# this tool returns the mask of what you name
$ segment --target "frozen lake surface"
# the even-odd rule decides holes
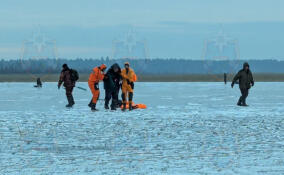
[[[66,100],[64,89],[58,90],[56,83],[44,83],[42,89],[33,88],[33,83],[0,83],[0,174],[123,174],[195,174],[245,174],[249,175],[258,174],[280,175],[284,173],[284,83],[257,83],[251,91],[247,101],[250,107],[239,107],[235,105],[240,93],[237,86],[233,89],[221,83],[137,83],[135,87],[134,103],[146,103],[149,109],[126,112],[117,111],[113,112],[103,110],[103,102],[98,103],[99,112],[91,112],[87,106],[91,97],[90,91],[74,90],[75,106],[69,110],[65,108]],[[78,83],[82,87],[88,88],[86,83]],[[101,92],[101,98],[104,98],[104,92]]]

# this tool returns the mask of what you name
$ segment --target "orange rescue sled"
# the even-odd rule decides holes
[[[133,109],[145,109],[148,107],[144,104],[136,104],[132,102],[132,105]],[[127,101],[126,108],[128,109],[129,108],[129,104]],[[123,107],[123,105],[121,105],[121,110]]]

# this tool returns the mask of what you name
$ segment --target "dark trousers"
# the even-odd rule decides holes
[[[247,98],[249,93],[249,89],[245,88],[246,89],[241,88],[243,89],[240,89],[241,93],[241,95],[239,99],[238,104],[246,104],[246,98]]]
[[[74,87],[72,86],[67,86],[65,90],[66,90],[66,94],[67,98],[68,96],[72,96],[72,92]]]
[[[115,89],[116,90],[105,90],[105,105],[107,106],[109,105],[109,101],[112,99],[111,107],[116,107],[118,100],[118,96],[119,90]]]
[[[74,99],[72,95],[72,92],[74,87],[72,86],[67,86],[66,88],[65,86],[67,101],[68,99],[68,103],[72,105],[75,104]]]
[[[131,102],[132,102],[133,98],[133,92],[128,92],[128,101]],[[126,98],[127,94],[126,93],[122,93],[122,100],[125,104],[126,100],[127,102]]]

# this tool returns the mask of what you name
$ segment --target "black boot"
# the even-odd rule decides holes
[[[122,105],[123,104],[121,100],[118,100],[116,106],[116,108],[120,108]]]
[[[244,99],[242,105],[242,106],[247,107],[248,105],[246,103],[246,99]]]
[[[112,104],[111,106],[111,110],[116,110],[116,106],[118,105],[114,104],[116,105]]]
[[[71,104],[67,104],[66,107],[67,108],[72,108],[72,105]]]
[[[104,107],[107,111],[109,108],[109,98],[105,98],[105,103]]]
[[[126,94],[124,93],[122,93],[121,97],[122,95],[122,107],[123,105],[122,111],[125,111],[126,109]]]
[[[97,111],[96,106],[96,104],[92,102],[92,99],[88,105],[91,109],[93,111]]]
[[[98,111],[96,108],[96,104],[94,103],[92,103],[92,105],[91,110],[94,111]]]
[[[123,106],[122,111],[125,111],[126,109],[126,103],[123,103]]]
[[[133,92],[129,92],[129,111],[131,111],[133,109],[132,106]]]
[[[113,99],[111,105],[111,110],[116,110],[117,106],[117,100]]]
[[[68,104],[66,106],[67,108],[71,108],[73,106],[72,101],[72,96],[67,96]]]
[[[242,97],[240,97],[238,103],[237,104],[238,106],[242,106]]]
[[[73,96],[69,97],[71,98],[71,105],[73,106],[75,104]]]
[[[92,102],[92,98],[90,102],[88,105],[91,109],[93,103]]]
[[[132,102],[129,102],[129,111],[133,110],[132,106]]]

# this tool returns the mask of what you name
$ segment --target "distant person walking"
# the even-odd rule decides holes
[[[99,81],[102,81],[104,78],[104,72],[106,69],[107,68],[105,64],[102,64],[101,66],[93,68],[93,70],[89,77],[88,84],[93,96],[88,106],[90,107],[92,111],[96,111],[96,105],[99,98],[100,93],[99,86]]]
[[[227,75],[228,74],[224,73],[224,80],[225,86],[227,83]]]
[[[124,65],[125,68],[122,70],[121,75],[123,80],[122,83],[122,94],[123,106],[122,110],[125,111],[126,109],[127,97],[128,95],[129,110],[132,110],[132,104],[134,88],[134,83],[137,79],[136,75],[133,69],[130,68],[130,65],[127,61]]]
[[[233,80],[231,85],[232,89],[236,81],[239,81],[239,87],[242,95],[241,96],[238,101],[237,105],[242,106],[249,106],[246,103],[246,99],[249,93],[249,88],[250,90],[251,86],[254,86],[254,81],[252,73],[249,68],[250,68],[248,63],[246,61],[243,65],[243,69],[238,72],[238,73],[233,79]]]
[[[121,75],[121,70],[120,66],[116,63],[114,64],[113,64],[107,72],[104,78],[105,99],[105,109],[109,109],[109,102],[112,98],[111,109],[112,110],[116,110],[116,109],[118,106],[118,96],[120,87]]]
[[[69,108],[71,107],[75,104],[74,99],[72,93],[74,86],[75,88],[75,82],[77,81],[72,80],[72,70],[70,69],[69,68],[67,64],[63,64],[62,69],[58,83],[58,89],[60,89],[62,83],[64,83],[63,86],[65,87],[67,100],[68,100],[68,104],[65,106]]]

